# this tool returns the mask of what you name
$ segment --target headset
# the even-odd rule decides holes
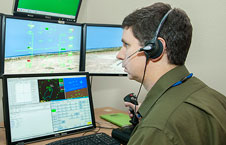
[[[147,42],[143,48],[141,48],[133,53],[127,57],[126,58],[125,60],[127,60],[138,52],[144,51],[145,54],[147,59],[151,59],[154,62],[159,60],[163,55],[163,46],[161,41],[159,39],[158,41],[158,36],[162,26],[164,23],[169,14],[173,9],[170,9],[163,17],[160,22],[160,24],[159,24],[154,36],[151,40]],[[119,65],[123,62],[121,62],[116,65]]]
[[[161,41],[159,39],[158,41],[158,36],[162,26],[167,18],[170,12],[172,12],[173,9],[170,9],[164,16],[160,22],[160,23],[157,29],[153,38],[154,39],[152,39],[146,43],[144,47],[139,50],[140,51],[144,51],[146,55],[146,57],[150,58],[152,61],[156,61],[160,59],[162,57],[163,53],[163,46]]]
[[[158,36],[161,28],[169,14],[173,9],[170,9],[163,17],[161,20],[159,25],[156,31],[154,36],[151,40],[147,42],[143,48],[141,48],[126,58],[127,59],[128,59],[136,53],[139,52],[144,51],[144,52],[146,56],[146,62],[143,76],[139,90],[136,96],[134,93],[132,93],[128,94],[124,99],[125,102],[129,102],[135,105],[135,110],[134,110],[130,108],[130,112],[133,114],[133,118],[129,121],[134,125],[132,126],[136,126],[139,122],[136,113],[136,105],[138,105],[137,99],[138,99],[144,79],[146,70],[147,62],[148,59],[150,59],[153,61],[158,61],[163,55],[163,46],[160,40],[158,40]]]

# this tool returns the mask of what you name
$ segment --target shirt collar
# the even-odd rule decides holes
[[[188,75],[189,75],[189,73],[187,69],[183,64],[182,66],[178,66],[168,72],[161,77],[150,90],[146,96],[145,100],[143,102],[138,111],[142,117],[146,116],[147,112],[152,108],[157,101],[167,90],[169,88],[175,83],[179,81]]]

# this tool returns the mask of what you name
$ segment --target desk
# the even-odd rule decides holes
[[[96,122],[97,122],[96,126],[106,127],[109,128],[118,128],[118,126],[111,124],[111,123],[104,120],[99,117],[100,115],[104,114],[119,113],[123,113],[127,114],[126,112],[116,109],[109,107],[106,107],[102,108],[98,108],[94,109]],[[42,145],[55,141],[62,139],[81,136],[85,133],[83,132],[81,133],[70,135],[63,137],[51,139],[37,142],[33,143],[28,144],[30,145]],[[98,127],[96,129],[88,132],[84,135],[92,134],[96,132],[95,131],[103,132],[111,136],[112,129],[107,129],[101,128],[100,131]],[[0,128],[0,145],[6,145],[5,130],[6,129],[2,128]],[[1,122],[0,125],[1,127],[3,126],[3,122]]]

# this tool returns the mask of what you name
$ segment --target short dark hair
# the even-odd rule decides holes
[[[186,59],[188,51],[190,47],[192,36],[192,26],[190,22],[190,20],[186,13],[182,10],[180,9],[174,8],[170,13],[167,18],[162,27],[158,36],[158,37],[162,37],[166,42],[166,51],[169,62],[169,63],[177,65],[183,65]],[[122,27],[125,29],[131,27],[134,35],[139,41],[141,45],[142,46],[143,46],[154,37],[157,28],[161,20],[166,13],[171,9],[172,9],[170,5],[169,4],[159,3],[158,3],[153,4],[153,5],[139,9],[130,14],[123,20]]]

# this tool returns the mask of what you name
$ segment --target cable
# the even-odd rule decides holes
[[[104,127],[99,126],[98,128],[105,129],[114,129],[116,128]]]
[[[146,58],[146,59],[144,71],[143,76],[140,87],[136,96],[136,101],[137,101],[142,88],[145,76],[146,72],[147,65],[148,61],[148,56],[145,52]],[[135,104],[134,112],[136,113],[136,106]]]
[[[99,132],[100,131],[100,127],[97,131],[93,130],[95,131],[87,131],[83,133],[83,137],[86,133],[90,132],[94,132],[95,134]],[[97,122],[95,123],[100,125],[100,123]]]
[[[116,128],[108,127],[102,127],[100,123],[98,122],[95,123],[99,125],[95,125],[97,126],[95,127],[99,129],[97,131],[93,130],[95,131],[87,131],[83,133],[83,137],[86,133],[90,132],[94,132],[95,134],[99,132],[101,128],[102,129],[114,129]]]
[[[136,98],[137,100],[140,93],[144,80],[146,72],[147,65],[148,59],[148,57],[146,55],[146,59],[145,66],[143,76],[139,90],[136,96],[137,96]]]
[[[110,129],[116,129],[112,127],[105,127],[101,126],[101,123],[97,122],[96,123],[100,126],[96,126],[97,128]]]

